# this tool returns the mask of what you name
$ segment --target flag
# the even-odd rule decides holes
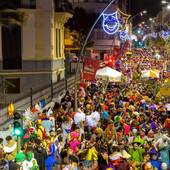
[[[113,56],[118,56],[120,51],[121,50],[115,47],[113,47]]]
[[[166,62],[165,60],[165,63],[163,65],[163,70],[166,71],[167,60]]]
[[[128,47],[127,45],[123,45],[122,49],[124,50],[122,51],[126,51]]]
[[[14,108],[12,100],[9,104],[8,109],[8,116],[15,114],[14,113]]]
[[[84,76],[83,74],[84,79],[91,81],[94,81],[96,73],[97,70],[99,65],[99,61],[92,59],[88,57],[85,58],[84,67]]]

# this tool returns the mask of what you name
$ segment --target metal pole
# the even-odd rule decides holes
[[[17,153],[19,153],[21,149],[21,136],[17,136]]]
[[[97,19],[90,30],[88,34],[81,50],[80,55],[78,58],[77,66],[76,70],[75,79],[75,89],[74,100],[75,98],[74,103],[74,110],[77,111],[77,82],[79,70],[80,64],[80,60],[82,56],[85,46],[91,34],[91,33],[98,21],[101,17],[103,14],[107,9],[114,1],[115,0],[111,0],[111,2],[106,6]]]
[[[130,15],[130,12],[131,0],[129,0],[129,7],[128,12]]]
[[[53,81],[51,79],[51,102],[53,98]]]
[[[32,88],[30,88],[30,101],[31,109],[33,105],[32,98]]]

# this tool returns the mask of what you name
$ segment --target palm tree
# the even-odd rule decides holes
[[[1,87],[2,85],[4,89],[5,103],[6,105],[7,101],[6,95],[8,91],[8,87],[11,86],[12,88],[16,88],[14,87],[16,86],[7,80],[3,80],[0,85]]]
[[[12,0],[0,0],[0,24],[3,25],[8,26],[6,27],[11,28],[13,24],[17,22],[21,23],[23,22],[23,18],[21,14],[18,11],[17,13],[17,9],[16,4],[15,6],[12,2]]]

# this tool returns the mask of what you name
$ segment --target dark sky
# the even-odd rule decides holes
[[[130,12],[132,16],[133,16],[141,11],[146,10],[147,12],[147,14],[144,14],[143,17],[141,16],[136,17],[134,20],[133,24],[134,26],[142,21],[145,21],[147,25],[149,18],[157,17],[156,16],[161,9],[162,9],[163,5],[162,3],[161,5],[161,0],[131,0],[131,12]]]

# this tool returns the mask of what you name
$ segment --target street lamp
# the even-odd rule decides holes
[[[160,1],[164,4],[168,3],[168,2],[164,0]]]
[[[150,18],[148,19],[151,21],[154,19]]]
[[[111,0],[109,4],[105,7],[96,20],[92,26],[86,38],[82,48],[80,54],[78,58],[76,71],[75,78],[75,87],[74,100],[75,98],[74,106],[74,110],[77,111],[77,86],[78,76],[80,65],[80,60],[82,56],[87,42],[95,26],[103,14],[114,1],[115,0]]]
[[[136,16],[145,14],[146,13],[148,12],[144,10],[145,11],[142,11],[138,13],[131,18],[130,18],[129,22],[131,22]]]

